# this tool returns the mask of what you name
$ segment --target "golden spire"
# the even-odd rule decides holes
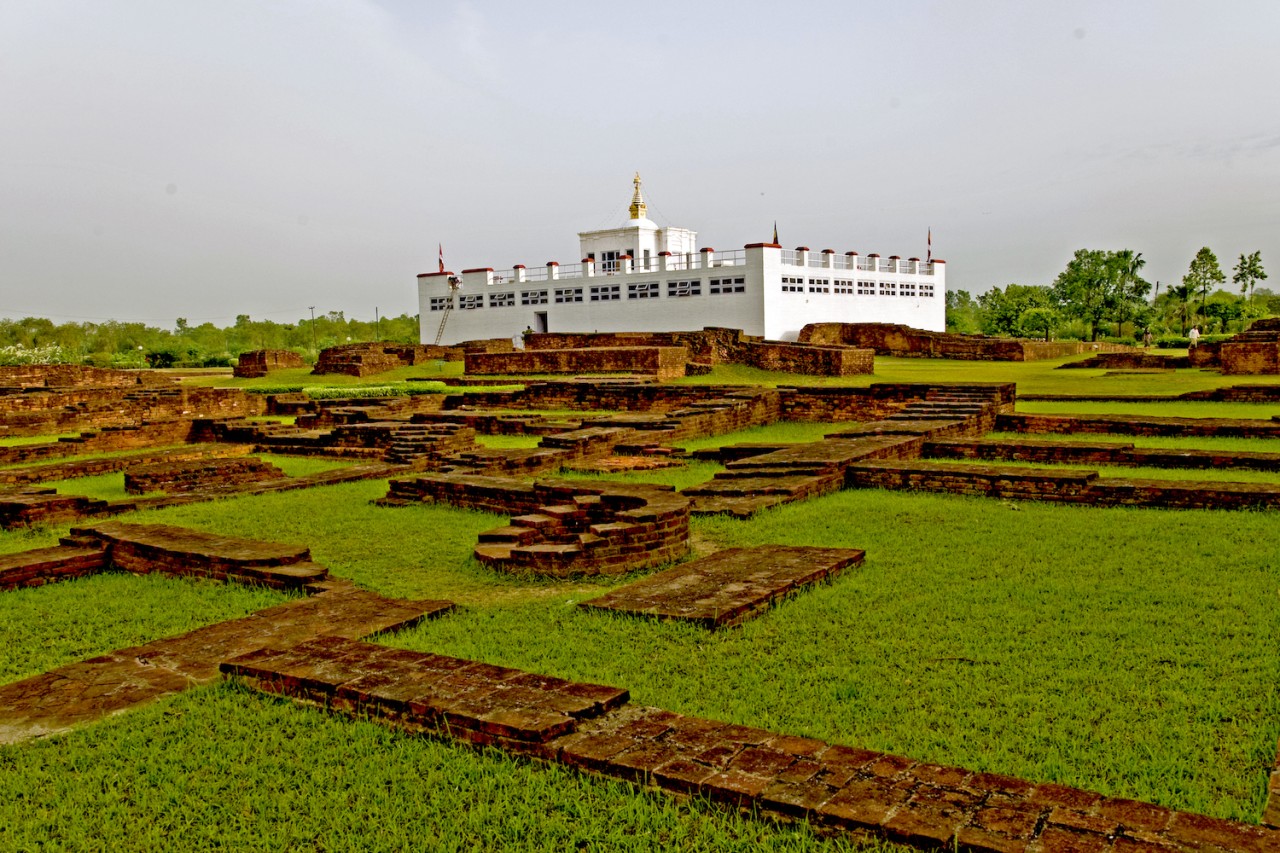
[[[647,214],[647,206],[644,201],[641,191],[641,178],[637,171],[633,179],[634,191],[632,200],[629,208],[631,220],[646,218]]]

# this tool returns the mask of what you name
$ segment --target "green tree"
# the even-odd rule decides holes
[[[1021,318],[1031,308],[1049,308],[1052,302],[1048,287],[1010,284],[1003,289],[996,287],[978,296],[977,301],[980,308],[980,320],[983,333],[994,335],[1024,336]]]
[[[1240,286],[1241,296],[1246,294],[1251,302],[1256,282],[1267,279],[1267,275],[1262,267],[1260,259],[1260,251],[1256,251],[1248,255],[1241,254],[1234,270],[1233,283]]]
[[[1188,272],[1183,278],[1183,284],[1189,287],[1191,294],[1199,293],[1201,297],[1200,313],[1203,314],[1210,290],[1215,289],[1225,283],[1225,276],[1221,270],[1215,254],[1207,247],[1202,247],[1191,261]]]
[[[1046,342],[1050,340],[1051,333],[1060,321],[1060,315],[1051,307],[1046,305],[1032,307],[1025,310],[1019,318],[1019,325],[1024,332],[1031,332],[1042,336]]]
[[[1134,318],[1152,286],[1141,277],[1140,272],[1145,262],[1140,254],[1127,249],[1116,252],[1111,251],[1079,249],[1050,289],[1053,300],[1066,315],[1083,320],[1089,324],[1090,339],[1096,341],[1101,323],[1106,319],[1121,323]]]
[[[981,330],[980,316],[980,308],[967,291],[961,290],[948,290],[945,295],[946,331],[959,334],[976,334]]]

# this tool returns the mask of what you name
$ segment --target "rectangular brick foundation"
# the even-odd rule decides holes
[[[615,373],[641,374],[665,380],[684,376],[688,353],[684,348],[651,346],[590,349],[562,349],[528,350],[506,353],[466,353],[465,370],[468,375],[520,374],[570,374]]]
[[[690,621],[708,628],[719,628],[738,625],[762,613],[775,603],[821,581],[833,578],[845,569],[862,563],[865,552],[858,550],[776,546],[733,548],[665,570],[580,604],[582,608],[608,610],[664,620]]]

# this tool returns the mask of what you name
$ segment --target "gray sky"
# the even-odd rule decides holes
[[[726,250],[769,238],[775,218],[783,245],[924,257],[928,227],[954,290],[1050,283],[1076,248],[1132,248],[1145,254],[1150,280],[1177,281],[1200,245],[1214,249],[1227,275],[1239,253],[1258,250],[1280,290],[1280,2],[646,2],[642,4],[329,0],[2,1],[0,24],[0,316],[139,320],[170,327],[177,316],[226,323],[239,313],[285,322],[335,309],[360,318],[416,312],[416,273],[435,269],[440,242],[450,269],[578,261],[577,231],[622,224],[634,171],[641,171],[653,220],[699,230],[699,244]]]

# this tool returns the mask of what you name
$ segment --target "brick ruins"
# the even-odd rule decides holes
[[[404,367],[435,361],[461,361],[466,352],[511,352],[514,346],[509,338],[472,341],[449,347],[422,344],[354,343],[332,347],[321,351],[316,366],[311,372],[316,375],[334,374],[364,377]]]
[[[734,329],[708,328],[701,331],[658,333],[531,333],[525,335],[525,353],[468,361],[467,372],[471,374],[473,362],[489,374],[550,373],[631,373],[661,378],[705,373],[712,365],[734,363],[770,370],[808,375],[841,376],[872,374],[874,367],[874,355],[870,350],[841,345],[816,345],[763,340]],[[676,370],[676,354],[665,356],[670,363],[660,367],[651,364],[654,357],[639,352],[650,348],[682,350],[685,365]],[[553,355],[564,350],[577,353],[571,357]],[[559,364],[565,365],[563,369],[552,369]],[[548,369],[537,369],[539,365],[548,365]]]
[[[234,376],[242,378],[257,378],[266,376],[270,371],[284,369],[300,369],[307,366],[301,356],[290,350],[256,350],[241,354],[233,371]]]
[[[1118,442],[1052,442],[1051,433],[1280,436],[1275,421],[1017,414],[1013,385],[874,384],[864,388],[742,388],[568,381],[534,382],[517,391],[479,391],[370,400],[309,401],[295,396],[201,395],[150,378],[26,371],[0,400],[0,416],[38,434],[83,428],[77,438],[0,449],[0,481],[12,484],[0,501],[31,520],[56,520],[254,491],[391,475],[386,506],[438,501],[505,514],[511,522],[479,535],[474,556],[492,570],[559,577],[617,573],[667,564],[689,553],[689,517],[706,512],[746,517],[764,508],[842,488],[910,488],[1013,499],[1191,508],[1280,506],[1280,485],[1103,478],[1088,470],[1027,468],[1038,463],[1280,471],[1280,453],[1149,450]],[[252,542],[171,527],[100,521],[73,529],[60,546],[0,557],[0,590],[20,589],[109,570],[186,575],[299,590],[309,595],[247,617],[101,656],[0,687],[0,742],[13,742],[66,729],[227,674],[261,690],[440,738],[482,745],[778,818],[809,822],[823,832],[886,838],[913,846],[995,850],[1280,850],[1280,764],[1271,773],[1272,796],[1260,828],[1052,784],[1042,784],[633,705],[627,690],[358,642],[359,638],[451,611],[451,603],[390,600],[329,577],[304,547]],[[583,607],[725,628],[762,614],[775,602],[862,560],[862,552],[764,546],[725,551],[672,567],[584,603]],[[825,440],[798,444],[738,444],[692,454],[725,466],[712,480],[684,490],[548,477],[567,467],[627,457],[679,461],[672,444],[782,420],[836,423]],[[149,473],[195,482],[191,494],[113,503],[50,493],[42,481],[123,470],[136,486]],[[233,484],[257,449],[353,458],[358,466],[312,477]],[[679,343],[690,357],[718,358],[742,345],[720,330]],[[478,446],[476,434],[536,434],[539,447],[503,450]],[[1271,385],[1207,391],[1215,399],[1275,399]],[[243,416],[269,411],[297,415],[296,425],[248,422]],[[985,439],[993,429],[1030,433],[1034,439]],[[110,449],[124,453],[102,460],[75,457]]]
[[[124,490],[130,494],[143,494],[153,492],[188,492],[282,479],[286,476],[279,467],[254,457],[245,456],[234,458],[217,458],[155,463],[131,467],[124,475]]]
[[[990,361],[1029,361],[1053,359],[1092,352],[1126,352],[1130,347],[1102,342],[1060,341],[1052,342],[925,331],[898,324],[864,323],[857,324],[823,323],[806,325],[799,334],[799,342],[832,346],[850,346],[872,349],[876,355],[887,356]]]
[[[1280,373],[1280,318],[1257,319],[1247,331],[1220,342],[1203,343],[1188,352],[1192,366],[1219,369],[1223,374],[1240,375],[1263,375]]]

